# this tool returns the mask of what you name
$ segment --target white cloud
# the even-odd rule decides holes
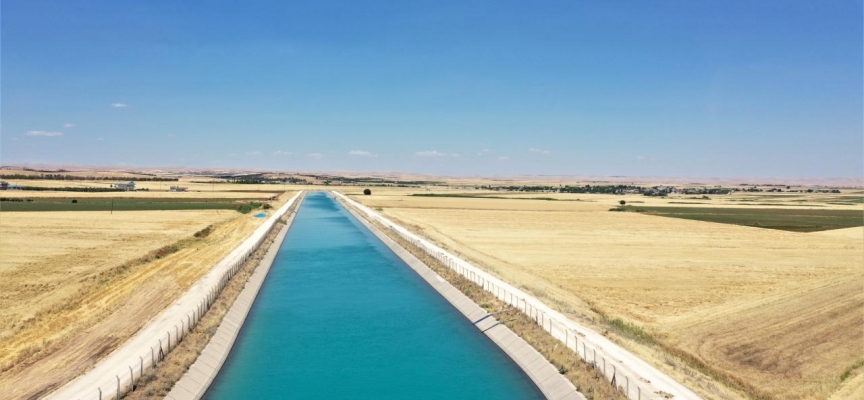
[[[63,125],[63,128],[74,128],[76,124],[68,122]]]
[[[169,133],[165,135],[167,136],[165,137],[171,138],[175,138],[177,134]]]
[[[53,137],[62,136],[63,134],[62,132],[44,131],[28,131],[25,136],[34,136]]]
[[[261,155],[261,152],[259,151],[252,151],[244,153],[248,156],[256,156]]]
[[[100,141],[104,140],[104,138],[102,137],[100,137],[95,140]]]
[[[639,155],[641,156],[637,156],[636,159],[639,160],[644,160],[645,158],[646,157]]]
[[[288,156],[293,154],[290,152],[278,150],[274,152],[273,155],[278,156]]]
[[[314,159],[321,159],[325,156],[323,154],[319,153],[309,153],[311,154],[307,154],[307,157]]]
[[[453,154],[449,154],[433,150],[434,151],[423,151],[417,152],[416,151],[415,156],[422,157],[458,157],[458,154],[454,153]]]
[[[450,156],[454,158],[457,158],[461,156],[457,153],[452,153]]]
[[[530,147],[529,152],[542,155],[550,155],[552,151],[540,149],[535,148],[531,148]]]
[[[491,153],[495,151],[485,148],[478,153],[476,154],[479,156],[483,156],[489,153]]]
[[[511,159],[507,156],[501,156],[497,158],[499,159],[497,160],[502,161],[508,161]]]
[[[348,152],[348,154],[353,156],[372,157],[377,157],[377,154],[374,154],[370,152],[361,150],[352,150]]]
[[[110,107],[117,108],[123,108],[128,107],[128,104],[122,103],[112,103],[111,102]]]

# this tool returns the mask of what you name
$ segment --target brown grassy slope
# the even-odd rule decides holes
[[[86,255],[76,268],[67,269],[62,252],[32,265],[30,272],[22,273],[21,285],[26,285],[26,276],[36,274],[47,268],[55,272],[46,284],[52,286],[51,293],[62,293],[48,299],[37,296],[18,300],[24,309],[37,308],[46,310],[32,322],[5,324],[13,331],[0,342],[3,369],[0,373],[0,391],[12,398],[28,398],[44,393],[81,373],[137,331],[148,320],[167,306],[216,262],[227,254],[252,232],[264,220],[233,212],[222,211],[219,215],[223,218],[206,238],[193,239],[191,234],[204,227],[185,221],[188,231],[178,251],[165,257],[144,263],[128,263],[124,269],[117,264],[90,263],[88,247],[76,243],[66,248],[71,254]],[[156,247],[140,248],[133,238],[125,238],[130,247],[124,253],[139,258]],[[114,254],[112,243],[108,243],[102,251],[95,254]],[[72,227],[67,234],[74,235],[79,231]],[[163,212],[152,212],[151,219]],[[280,203],[288,198],[286,194],[280,199]]]

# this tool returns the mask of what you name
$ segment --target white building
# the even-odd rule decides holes
[[[115,184],[114,187],[118,189],[122,189],[126,191],[132,191],[136,190],[135,183],[131,181],[127,183],[123,183]]]

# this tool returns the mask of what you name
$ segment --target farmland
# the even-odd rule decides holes
[[[187,193],[170,193],[171,199],[162,201],[155,197],[134,197],[148,192],[120,193],[128,198],[116,198],[114,212],[76,211],[54,211],[6,212],[0,213],[0,334],[0,392],[19,399],[37,396],[76,376],[136,332],[147,320],[158,313],[252,232],[264,219],[223,209],[202,209],[206,201],[213,200],[215,204],[233,204],[237,199],[204,198],[186,197]],[[93,207],[111,199],[100,197],[81,197],[76,205],[87,205],[88,200],[98,201]],[[141,211],[145,204],[160,204],[167,211]],[[281,205],[291,193],[285,193],[272,202],[273,206]],[[125,204],[135,211],[117,210],[117,204]],[[55,198],[47,197],[34,200],[43,201],[49,206]],[[174,204],[175,210],[169,210],[168,204]]]
[[[353,192],[354,198],[506,280],[529,291],[575,319],[594,325],[644,358],[709,397],[753,397],[794,399],[827,398],[834,392],[860,394],[861,346],[864,338],[864,230],[861,226],[862,207],[853,194],[837,205],[836,194],[781,196],[739,194],[710,199],[621,197],[608,195],[469,192],[472,196],[415,196],[416,190],[380,190],[368,197]],[[622,199],[647,212],[609,212]],[[539,196],[571,201],[527,200]],[[756,216],[760,226],[741,220]],[[619,327],[633,324],[637,329],[626,332]],[[851,228],[810,232],[831,227]],[[707,223],[708,215],[722,219]],[[624,324],[608,324],[619,318]],[[442,194],[464,193],[450,190]]]
[[[205,198],[120,198],[98,197],[73,198],[69,197],[38,197],[25,199],[0,199],[0,211],[135,211],[158,210],[216,210],[220,209],[227,210],[236,209],[241,205],[257,199]]]
[[[621,211],[642,212],[648,215],[687,219],[701,221],[749,226],[797,232],[812,232],[855,227],[864,225],[864,214],[861,210],[813,209],[728,208],[672,207],[618,207]]]

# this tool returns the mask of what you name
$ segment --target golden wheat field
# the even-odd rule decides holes
[[[230,210],[184,210],[180,211],[127,211],[110,214],[99,212],[0,212],[0,348],[0,393],[10,394],[12,398],[30,398],[49,391],[84,371],[138,330],[147,320],[160,312],[214,264],[232,250],[265,220]],[[276,208],[289,198],[290,193],[284,193],[272,204]],[[209,232],[197,238],[193,235],[209,226]]]
[[[726,382],[740,382],[738,395],[790,399],[824,399],[841,389],[861,396],[862,368],[854,368],[864,355],[864,227],[811,233],[802,233],[608,211],[622,197],[587,194],[557,196],[571,201],[414,197],[405,189],[353,197],[508,281],[530,291],[579,320],[604,315],[637,324],[658,339],[666,353],[693,357],[722,374]],[[635,348],[636,352],[683,380],[699,380],[681,371],[661,353]],[[810,201],[817,205],[861,209],[860,205],[830,205],[817,198]],[[700,391],[708,397],[737,397],[708,389]],[[674,199],[644,199],[634,196],[635,201],[668,202]],[[841,376],[849,369],[848,377],[841,383]],[[632,340],[627,346],[640,347]]]

